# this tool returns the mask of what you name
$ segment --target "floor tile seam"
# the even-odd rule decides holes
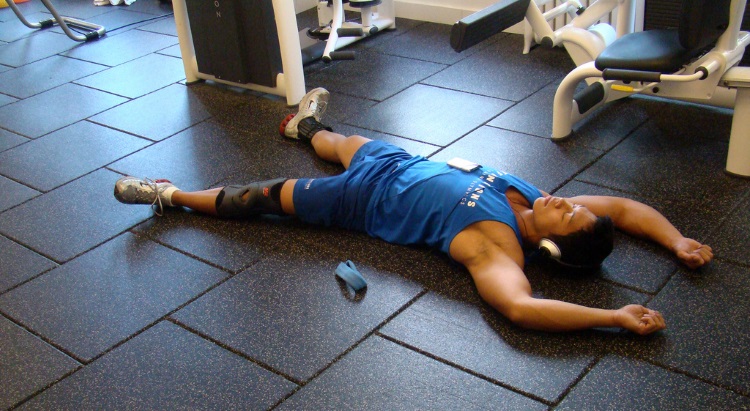
[[[707,384],[716,388],[730,392],[750,399],[750,391],[746,392],[743,392],[732,387],[723,385],[717,382],[692,373],[675,366],[671,366],[667,364],[661,363],[653,359],[638,354],[630,355],[623,354],[616,352],[610,352],[609,354],[632,359],[639,361],[664,370],[671,373],[682,375],[694,380]]]
[[[172,245],[162,241],[155,237],[151,236],[144,232],[136,230],[136,227],[144,223],[149,219],[162,218],[155,215],[147,219],[126,230],[127,231],[138,237],[147,239],[153,242],[187,257],[222,271],[229,274],[230,278],[235,276],[243,272],[256,265],[264,259],[261,257],[253,259],[250,262],[236,270],[224,267],[216,263],[210,261],[199,256],[178,248]]]
[[[76,58],[77,60],[100,65],[105,66],[109,69],[112,69],[132,62],[156,53],[158,51],[163,50],[162,48],[158,50],[152,51],[142,55],[137,56],[128,60],[120,62],[114,65],[88,60],[82,57]],[[72,51],[69,49],[56,54],[64,57],[73,58],[75,57],[64,54]],[[143,33],[156,34],[167,37],[174,37],[174,36],[162,34],[148,32],[142,31]],[[73,83],[99,91],[103,91],[95,88],[76,83],[74,81],[70,83]],[[176,59],[183,60],[179,57],[169,56],[161,54],[160,55]],[[114,36],[123,34],[127,32],[126,30],[125,32],[116,34]],[[86,78],[95,75],[96,73],[89,76],[83,78]],[[110,94],[116,95],[110,92],[104,91]],[[100,74],[106,70],[103,70],[99,72]],[[172,47],[173,45],[168,46],[164,48]],[[120,97],[126,97],[125,95]]]
[[[213,115],[194,124],[192,124],[169,135],[161,139],[155,140],[145,136],[139,135],[132,131],[118,128],[111,125],[96,121],[92,118],[110,110],[115,109],[131,102],[133,102],[150,94],[149,92],[148,94],[134,98],[112,107],[102,112],[90,116],[80,121],[85,121],[119,132],[124,133],[152,143],[127,155],[135,153],[149,147],[154,144],[164,141],[191,128],[203,123],[216,117]],[[166,87],[176,84],[180,83],[173,83]],[[160,89],[155,91],[162,90]]]
[[[460,371],[510,391],[548,406],[552,406],[556,403],[535,395],[533,393],[527,392],[508,384],[457,363],[405,342],[378,331],[374,334],[376,335],[409,350]]]
[[[19,239],[14,237],[8,233],[0,230],[0,234],[23,246],[30,249],[37,254],[61,266],[87,253],[129,231],[144,221],[144,220],[136,223],[131,226],[126,228],[80,252],[64,260],[59,260],[51,256],[46,254],[42,250],[37,250]],[[62,185],[59,188],[86,176],[81,176]],[[97,169],[86,175],[99,171],[101,169]],[[26,201],[27,202],[39,197],[41,196],[37,196]],[[1,212],[0,216],[2,216],[4,212]]]
[[[358,340],[353,343],[323,367],[316,372],[306,380],[301,382],[300,386],[305,386],[332,367],[348,354],[355,349],[372,336],[379,334],[379,330],[411,306],[430,291],[424,288],[423,289],[403,305],[396,310],[379,324],[372,328],[373,329],[366,333]]]
[[[170,321],[172,315],[192,303],[217,287],[230,280],[233,276],[228,276],[210,287],[189,299],[172,310],[154,320],[150,323],[109,347],[87,360],[79,357],[65,348],[30,328],[26,326],[21,322],[17,321],[6,313],[0,312],[5,317],[17,325],[23,328],[29,332],[73,359],[83,365],[81,369],[96,361],[100,358],[117,349],[131,340],[149,330],[162,321]]]
[[[9,411],[16,409],[48,389],[69,377],[79,371],[85,367],[84,365],[78,365],[78,366],[62,375],[53,381],[50,382],[25,397],[19,401],[11,405],[8,409]]]
[[[46,89],[31,95],[25,96],[17,96],[6,93],[0,92],[0,94],[7,95],[14,98],[21,100],[27,99],[38,95],[63,85],[98,73],[107,69],[111,68],[111,67],[100,63],[96,63],[82,60],[74,57],[63,55],[59,53],[44,58],[40,60],[19,66],[7,71],[8,72],[28,66],[32,64],[44,62],[42,61],[55,57],[83,62],[90,65],[98,66],[102,68],[96,72],[84,75],[84,76],[73,79],[60,84],[49,89]],[[2,74],[7,73],[3,72]]]
[[[3,291],[0,291],[0,297],[28,283],[37,279],[55,269],[61,267],[61,264],[55,263],[55,266],[51,267],[28,278],[10,287]],[[24,245],[14,241],[17,244],[35,253],[35,254],[39,255],[37,252],[29,248]]]
[[[430,60],[424,58],[420,58],[411,56],[406,56],[398,54],[390,53],[383,49],[378,46],[366,49],[371,52],[386,56],[402,58],[411,60],[416,61],[446,66],[437,72],[430,75],[429,77],[445,70],[446,69],[459,62],[462,61],[471,56],[472,55],[467,55],[467,56],[454,62],[449,63],[444,61],[440,61]]]
[[[560,405],[565,399],[575,388],[579,383],[585,379],[588,375],[599,363],[608,353],[606,351],[602,354],[595,355],[579,374],[558,397],[554,403],[552,407],[556,407]]]
[[[583,179],[578,179],[584,172],[595,165],[599,161],[622,144],[638,130],[645,125],[648,121],[648,119],[634,128],[626,135],[617,142],[607,149],[602,150],[587,146],[586,147],[593,150],[600,151],[600,154],[593,159],[588,163],[567,179],[562,182],[559,186],[549,192],[553,194],[570,182],[575,180],[589,183],[591,183]],[[575,138],[574,135],[568,138]],[[569,139],[567,138],[564,141]]]
[[[55,56],[62,57],[90,64],[93,64],[104,67],[103,69],[97,72],[98,73],[117,66],[111,66],[107,64],[99,62],[94,62],[70,55],[64,54],[71,50],[65,50],[65,51],[52,55]],[[31,64],[42,60],[39,60],[34,62],[30,62],[20,67]],[[92,73],[82,78],[88,77],[97,73]],[[69,81],[69,83],[73,81]],[[51,57],[53,56],[48,56]],[[78,80],[80,79],[75,79]]]
[[[707,234],[706,237],[708,239],[712,239],[725,228],[725,225],[729,224],[730,217],[740,210],[744,206],[746,206],[750,199],[750,189],[746,189],[746,193],[739,198],[736,202],[724,216],[722,216],[720,223],[715,225]],[[747,265],[747,263],[740,262],[741,265]],[[729,258],[727,258],[731,261],[736,261]],[[742,178],[740,177],[734,177],[737,178]]]
[[[750,268],[750,263],[737,260],[727,257],[716,256],[713,260],[714,261],[718,261],[742,267],[746,267]]]
[[[29,140],[7,149],[0,152],[1,153],[12,150],[32,142],[48,136],[53,133],[82,122],[86,122],[135,137],[151,144],[149,144],[137,150],[130,152],[107,163],[96,168],[106,168],[114,163],[123,159],[133,154],[143,150],[159,142],[171,137],[193,126],[188,127],[160,140],[156,141],[143,136],[138,135],[126,130],[122,130],[111,126],[93,121],[90,117],[88,117],[67,125],[59,129],[35,138],[28,138]],[[38,189],[25,183],[4,174],[0,173],[4,177],[42,193],[47,193],[65,184],[46,190]],[[81,175],[75,179],[82,177]]]
[[[554,141],[551,137],[547,136],[541,136],[537,134],[530,133],[528,132],[505,128],[500,126],[489,124],[488,121],[485,125],[488,127],[495,129],[509,132],[525,136],[539,139],[543,140],[547,140],[553,143],[558,144],[558,143]],[[585,147],[598,151],[603,151],[600,149],[587,146]]]
[[[74,353],[51,339],[43,335],[21,321],[16,319],[6,312],[0,310],[0,315],[17,326],[21,328],[41,341],[57,350],[82,366],[84,366],[90,362],[79,357]]]
[[[157,21],[161,19],[174,18],[174,12],[166,14],[160,15],[154,15],[155,17],[150,18],[125,25],[112,30],[115,31],[128,28],[124,31],[135,30],[142,31],[150,33],[164,35],[172,37],[178,37],[173,35],[159,32],[155,32],[147,30],[139,30],[146,23],[152,23]],[[152,14],[145,12],[139,11],[135,11],[135,13],[139,13]],[[122,11],[131,13],[133,11],[127,10],[122,10]],[[137,27],[130,27],[135,26]]]
[[[424,79],[417,81],[407,88],[411,87],[415,85],[419,85],[451,91],[464,94],[497,100],[503,102],[511,103],[511,106],[504,109],[496,115],[491,119],[486,121],[485,123],[492,121],[496,117],[504,113],[512,107],[528,98],[529,96],[523,99],[519,100],[513,100],[507,99],[485,94],[454,88],[448,87],[443,85],[439,85],[426,83],[424,81],[428,80],[431,77],[439,73],[438,72]]]
[[[69,261],[77,257],[75,256],[63,261],[58,261],[53,257],[44,253],[40,250],[37,250],[30,245],[26,244],[20,239],[15,237],[9,233],[2,230],[0,230],[0,234],[16,243],[17,244],[29,249],[36,254],[41,256],[59,265],[60,266]],[[98,243],[97,245],[77,255],[78,256],[87,252],[99,245]],[[1,212],[0,216],[2,216]]]
[[[36,192],[40,195],[45,194],[55,189],[44,191],[40,190],[12,176],[7,175],[3,173],[0,173],[0,177],[1,176],[13,182],[23,186]],[[26,200],[22,203],[13,206],[8,209],[4,210],[0,213],[1,214],[26,202],[34,198],[38,197],[38,195]],[[26,145],[29,142],[25,142],[20,145]]]
[[[596,280],[608,284],[631,291],[648,296],[649,299],[654,297],[659,292],[657,291],[652,292],[634,285],[627,284],[621,283],[613,279],[609,278],[601,277],[597,277]],[[667,283],[673,272],[668,275],[666,280],[656,288],[659,290]],[[673,269],[677,271],[677,268]]]
[[[434,147],[437,149],[442,149],[446,147],[426,142],[409,137],[381,131],[355,124],[355,123],[344,121],[340,121],[337,123],[346,126],[352,127],[363,130],[394,137],[405,140]]]
[[[297,379],[276,369],[269,365],[236,348],[190,326],[171,316],[163,320],[170,322],[195,335],[221,348],[222,349],[232,353],[257,366],[273,374],[281,377],[297,386],[297,388],[292,394],[300,389],[304,386],[304,382]]]

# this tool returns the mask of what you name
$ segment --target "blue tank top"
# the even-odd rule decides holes
[[[452,168],[445,163],[429,161],[419,155],[400,165],[377,184],[368,205],[365,226],[367,233],[375,237],[394,243],[406,245],[424,244],[436,247],[448,254],[450,243],[457,234],[471,224],[484,220],[497,221],[510,226],[516,234],[518,241],[522,243],[521,233],[505,193],[510,186],[516,189],[531,203],[542,195],[539,189],[515,176],[486,167],[482,167],[472,172],[466,172]]]

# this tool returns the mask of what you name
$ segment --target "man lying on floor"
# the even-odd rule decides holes
[[[598,196],[553,197],[515,176],[486,167],[466,171],[410,154],[397,147],[357,135],[348,137],[335,133],[320,122],[329,98],[327,90],[319,88],[311,91],[301,100],[299,112],[284,119],[280,130],[284,136],[310,142],[320,158],[344,165],[346,172],[336,176],[312,179],[278,179],[241,186],[229,186],[194,192],[181,191],[167,180],[154,181],[125,177],[116,182],[114,195],[122,203],[182,207],[225,218],[241,218],[260,214],[293,215],[305,222],[356,230],[395,244],[424,244],[438,248],[468,269],[482,298],[517,325],[538,330],[563,331],[602,327],[620,327],[644,335],[666,328],[661,313],[639,305],[628,305],[616,310],[596,309],[555,300],[535,298],[523,270],[527,252],[540,252],[564,266],[587,269],[598,267],[612,250],[614,228],[658,243],[674,253],[679,260],[690,268],[697,268],[711,261],[713,255],[710,247],[685,237],[658,211],[638,202],[622,198]]]

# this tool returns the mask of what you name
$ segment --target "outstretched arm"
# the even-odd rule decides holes
[[[520,267],[502,256],[498,256],[485,264],[471,267],[470,271],[482,298],[517,325],[527,328],[548,331],[569,331],[600,327],[621,327],[641,335],[646,335],[665,328],[665,322],[660,313],[639,305],[630,305],[614,310],[592,308],[556,300],[533,298],[530,286]]]
[[[609,215],[617,228],[631,235],[651,240],[663,246],[675,254],[677,258],[690,268],[697,268],[706,264],[712,260],[713,256],[712,248],[693,239],[684,237],[663,215],[653,208],[639,202],[625,198],[601,196],[578,196],[570,199],[570,201],[584,206],[598,216]]]
[[[527,328],[546,331],[569,331],[600,327],[621,327],[642,335],[648,334],[665,328],[664,320],[660,313],[638,305],[630,305],[616,310],[598,309],[555,300],[534,298],[529,283],[522,270],[523,255],[519,245],[510,241],[506,243],[492,241],[474,229],[467,229],[458,235],[451,245],[451,255],[459,262],[465,265],[471,274],[482,298],[516,325]],[[502,233],[504,226],[499,223],[502,227],[493,229],[493,232]]]

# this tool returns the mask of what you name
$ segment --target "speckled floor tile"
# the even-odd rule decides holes
[[[263,139],[224,125],[209,121],[190,128],[112,164],[110,168],[125,174],[153,178],[167,178],[183,190],[200,190],[208,188],[230,175],[237,169],[245,167],[253,167],[253,164],[246,164],[247,154],[262,155],[267,149]],[[269,174],[260,177],[264,179],[278,177],[278,175]],[[256,165],[261,173],[266,172]]]
[[[78,80],[74,83],[130,98],[136,98],[177,82],[184,78],[184,67],[180,59],[158,54],[150,54],[87,77]],[[116,81],[121,78],[129,79],[127,82]]]
[[[107,35],[117,34],[121,34],[123,30],[129,30],[144,24],[142,22],[155,17],[153,14],[141,13],[129,10],[127,8],[115,7],[105,8],[109,11],[86,19],[87,22],[104,27]],[[51,30],[60,33],[64,33],[61,27],[56,27]]]
[[[419,292],[419,287],[392,274],[373,271],[367,265],[356,266],[368,280],[368,288],[360,297],[350,296],[344,285],[336,280],[333,271],[340,261],[329,255],[298,250],[298,252],[278,258],[267,258],[231,279],[173,315],[179,321],[205,334],[298,381],[307,381],[399,309]]]
[[[428,293],[387,324],[380,332],[389,337],[490,379],[548,402],[554,402],[560,399],[570,385],[574,383],[602,350],[595,342],[598,338],[593,332],[574,334],[539,333],[520,329],[511,325],[497,313],[477,302],[478,295],[468,299]],[[544,296],[553,299],[557,295]]]
[[[451,48],[449,40],[452,25],[432,23],[423,23],[404,33],[382,42],[373,49],[381,53],[444,64],[453,64],[479,51],[482,47],[473,47],[461,53],[456,52]]]
[[[666,105],[655,100],[639,99],[620,100],[610,104],[598,110],[576,124],[573,128],[573,133],[570,138],[581,144],[602,150],[608,150],[618,143],[651,116],[659,112]],[[487,124],[491,126],[547,138],[551,138],[553,119],[552,113],[554,97],[558,83],[551,84],[515,105]]]
[[[29,15],[40,12],[46,9],[41,2],[27,2],[25,3],[17,3],[17,6],[21,12],[25,15]],[[8,7],[4,8],[0,8],[0,22],[18,21],[16,16],[12,10]]]
[[[356,52],[363,50],[377,47],[395,38],[405,34],[414,29],[426,23],[426,22],[411,19],[396,17],[396,28],[394,29],[389,28],[381,31],[375,35],[366,38],[351,44],[344,49],[348,50],[353,50]],[[361,17],[355,13],[352,17],[358,19]]]
[[[107,68],[103,66],[59,56],[52,56],[47,58],[4,73],[0,74],[0,92],[19,98],[26,98],[31,96],[97,72]]]
[[[0,123],[9,130],[31,138],[36,138],[112,107],[126,101],[126,99],[96,90],[72,84],[67,84],[34,96],[0,108]],[[67,107],[60,111],[59,107]],[[71,104],[74,100],[75,104]]]
[[[181,58],[181,53],[180,49],[179,44],[157,51],[159,52],[156,53],[160,54],[178,58]]]
[[[7,178],[0,176],[0,190],[3,194],[0,198],[0,212],[20,204],[40,194],[39,192]]]
[[[442,148],[435,145],[420,142],[399,137],[393,135],[351,126],[344,124],[339,124],[334,129],[335,132],[348,136],[355,135],[360,135],[375,140],[384,141],[402,148],[411,154],[428,157]]]
[[[708,241],[720,258],[746,265],[750,265],[750,250],[747,249],[747,244],[750,244],[750,212],[748,209],[748,203],[750,203],[750,189],[743,200],[738,202],[738,206],[732,211],[719,230],[712,235]]]
[[[226,277],[227,273],[202,263],[148,240],[127,233],[68,263],[0,296],[0,310],[79,358],[88,361],[136,333],[197,296]]]
[[[134,207],[118,203],[112,194],[114,182],[121,176],[108,170],[98,170],[48,193],[37,197],[19,206],[0,214],[0,232],[20,243],[57,262],[64,262],[98,245],[151,216],[151,210],[147,207]]]
[[[173,36],[177,36],[177,32],[176,27],[175,20],[173,16],[168,16],[143,25],[137,28],[140,30]]]
[[[542,410],[546,408],[543,404],[463,372],[379,337],[373,335],[316,379],[281,404],[278,410],[343,409],[374,410],[378,409],[485,410],[489,404],[502,405],[503,410]]]
[[[736,410],[750,408],[750,399],[704,382],[645,363],[614,356],[607,356],[598,363],[571,392],[555,410],[610,410],[617,409],[644,410],[713,409]]]
[[[7,105],[8,105],[17,101],[19,100],[13,97],[1,94],[0,95],[0,107]]]
[[[261,368],[247,360],[168,322],[162,322],[109,353],[85,369],[47,390],[24,405],[21,409],[112,408],[173,409],[267,409],[294,390],[294,384]]]
[[[3,373],[3,382],[0,386],[0,407],[7,409],[70,372],[74,371],[80,364],[0,315],[0,368]]]
[[[9,43],[34,34],[39,30],[31,29],[22,23],[11,11],[10,14],[13,17],[4,22],[0,17],[0,41],[7,42]],[[49,14],[39,12],[29,13],[24,13],[22,10],[22,13],[29,22],[35,23],[49,18]]]
[[[126,8],[130,11],[145,13],[150,14],[157,16],[165,16],[173,13],[172,6],[168,1],[144,1],[138,2],[136,1]]]
[[[77,43],[66,36],[51,32],[39,32],[0,47],[0,64],[17,67],[61,53],[76,47]]]
[[[5,291],[43,272],[56,267],[55,263],[12,241],[3,236],[0,236],[0,259],[3,263],[0,269],[0,293]]]
[[[658,109],[649,116],[657,128],[670,135],[685,135],[719,141],[728,142],[730,134],[733,115],[733,110],[729,109],[663,99],[654,99],[659,102]]]
[[[676,270],[679,265],[676,259],[671,253],[660,246],[650,242],[634,238],[619,232],[615,232],[615,246],[613,252],[604,262],[598,275],[609,280],[650,293],[656,293]],[[652,200],[644,199],[635,195],[622,193],[589,184],[579,182],[574,180],[552,194],[567,197],[579,195],[598,195],[624,197],[644,203],[658,210],[664,208]]]
[[[136,30],[130,30],[121,34],[113,35],[109,38],[107,42],[94,42],[84,44],[63,54],[67,56],[82,60],[109,66],[115,66],[147,55],[151,53],[173,45],[179,43],[176,37]]]
[[[583,174],[579,179],[623,190],[655,197],[668,195],[676,197],[687,190],[692,196],[705,197],[715,191],[744,186],[750,187],[750,181],[742,185],[742,180],[726,176],[723,172],[727,149],[727,144],[702,138],[701,134],[677,132],[683,127],[667,126],[653,120],[647,123]]]
[[[0,152],[4,151],[30,141],[30,140],[19,135],[6,130],[0,129]]]
[[[509,102],[502,100],[417,84],[391,98],[372,107],[359,116],[349,120],[350,124],[364,128],[378,131],[432,144],[443,146],[450,144],[500,113],[510,106]]]
[[[422,61],[406,59],[401,57],[385,55],[379,53],[363,50],[354,61],[340,61],[321,70],[306,76],[306,86],[311,87],[323,86],[329,90],[379,101],[384,100],[439,71],[445,68],[445,65]]]
[[[0,173],[40,191],[48,191],[123,157],[150,144],[147,140],[142,139],[85,121],[81,121],[20,146],[0,153]]]
[[[191,88],[180,84],[174,84],[94,116],[89,120],[116,129],[124,131],[156,141],[162,140],[210,117],[211,115],[198,96]]]
[[[747,314],[750,309],[750,280],[747,275],[747,267],[716,260],[699,271],[680,270],[660,292],[649,305],[663,314],[668,328],[647,342],[636,339],[630,342],[617,345],[617,351],[627,355],[646,359],[651,362],[686,373],[746,395],[750,395],[750,370],[746,365],[750,360],[750,353],[745,349],[750,343],[750,324],[747,320]]]
[[[78,0],[55,0],[53,4],[54,8],[63,16],[68,16],[81,19],[87,19],[94,16],[109,12],[112,10],[107,7],[100,7],[93,5],[93,3],[77,1]]]
[[[339,122],[346,123],[356,118],[365,111],[376,104],[374,101],[358,97],[355,97],[340,93],[332,92],[325,114],[322,120],[325,124]],[[292,111],[297,110],[294,107]]]
[[[576,146],[574,142],[569,142],[556,144],[541,138],[489,127],[481,127],[430,158],[437,161],[447,161],[454,157],[460,157],[516,175],[532,183],[540,189],[548,192],[557,188],[581,171],[601,153],[595,150],[584,147]]]
[[[293,241],[311,231],[291,218],[268,217],[244,220],[228,220],[176,210],[168,210],[162,218],[151,219],[136,227],[137,231],[173,248],[180,250],[234,273],[239,272],[254,264],[269,252],[273,255],[281,255],[294,252],[298,246]]]
[[[579,180],[654,199],[662,204],[664,214],[688,236],[699,238],[703,241],[726,216],[750,186],[750,180],[728,176],[723,172],[728,144],[687,133],[677,132],[685,126],[666,128],[652,120],[640,128],[636,132],[578,176]]]
[[[519,101],[533,94],[551,82],[562,78],[575,67],[565,51],[561,49],[551,49],[537,48],[528,54],[523,55],[523,37],[519,35],[509,35],[502,40],[493,43],[482,50],[423,81],[425,84],[514,101]]]

